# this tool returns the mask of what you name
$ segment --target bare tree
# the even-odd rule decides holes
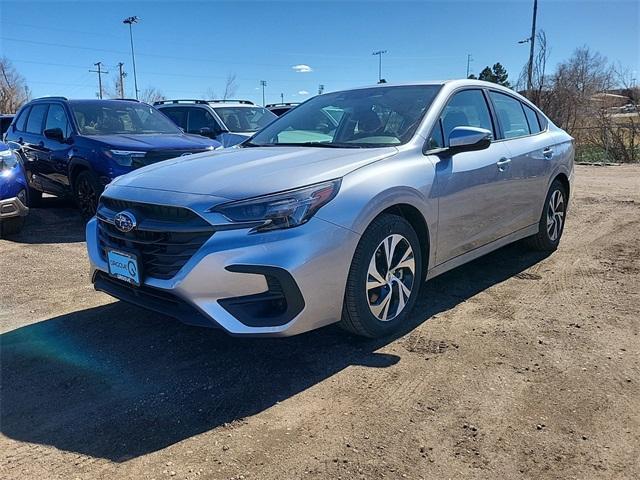
[[[533,102],[544,110],[545,108],[545,101],[549,97],[543,94],[549,88],[551,80],[546,73],[547,63],[551,50],[548,46],[546,34],[543,29],[536,34],[536,50],[532,70],[532,81],[531,90],[526,91],[528,73],[528,63],[524,65],[516,85],[517,90],[521,91],[525,91],[525,95]]]
[[[141,92],[139,96],[139,100],[146,103],[151,104],[157,101],[164,100],[166,99],[166,96],[158,89],[154,87],[148,87]]]
[[[236,80],[236,73],[229,73],[227,77],[223,97],[223,101],[234,97],[238,90],[238,86]]]
[[[237,78],[235,73],[229,73],[227,76],[225,85],[221,99],[226,100],[233,98],[236,94],[238,89]],[[215,89],[210,86],[205,92],[202,99],[217,99],[219,98]]]
[[[31,93],[29,88],[26,83],[26,79],[15,69],[10,61],[5,57],[0,57],[0,113],[15,113],[20,107],[23,104],[31,99]]]

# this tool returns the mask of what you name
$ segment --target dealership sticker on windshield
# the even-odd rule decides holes
[[[108,266],[110,275],[116,278],[120,279],[138,286],[140,285],[140,277],[137,258],[135,255],[113,250],[108,250]]]

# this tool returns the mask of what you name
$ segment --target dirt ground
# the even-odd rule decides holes
[[[574,197],[560,250],[546,258],[515,244],[431,281],[422,291],[411,327],[402,335],[387,341],[366,341],[347,337],[335,327],[288,339],[237,339],[213,330],[186,327],[173,320],[118,302],[92,290],[84,251],[83,228],[76,211],[53,197],[45,208],[33,210],[23,234],[11,240],[0,240],[1,343],[0,470],[1,479],[183,479],[411,478],[554,479],[640,479],[640,166],[598,167],[578,166]]]

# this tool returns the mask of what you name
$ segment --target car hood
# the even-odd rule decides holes
[[[213,195],[230,199],[241,199],[285,190],[341,177],[362,166],[398,153],[395,147],[352,149],[342,149],[307,147],[252,147],[250,148],[234,148],[176,158],[141,168],[116,179],[112,184],[121,187],[132,187],[194,194]]]
[[[191,150],[205,149],[211,146],[216,147],[221,143],[198,135],[176,134],[150,134],[130,135],[123,134],[119,135],[103,135],[89,137],[94,140],[103,144],[105,148],[120,149],[127,149],[147,151],[154,150]]]

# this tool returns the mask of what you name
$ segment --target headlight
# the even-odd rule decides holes
[[[16,154],[11,150],[2,150],[0,153],[0,171],[6,170],[13,168],[17,164],[18,160]]]
[[[258,232],[295,227],[305,223],[323,206],[333,199],[339,191],[341,180],[337,179],[284,192],[228,203],[213,207],[211,211],[220,213],[233,222],[253,224],[258,223],[251,232]]]
[[[112,159],[117,163],[122,166],[132,166],[135,158],[145,158],[146,152],[137,151],[117,150],[105,150],[104,152],[108,157]]]

